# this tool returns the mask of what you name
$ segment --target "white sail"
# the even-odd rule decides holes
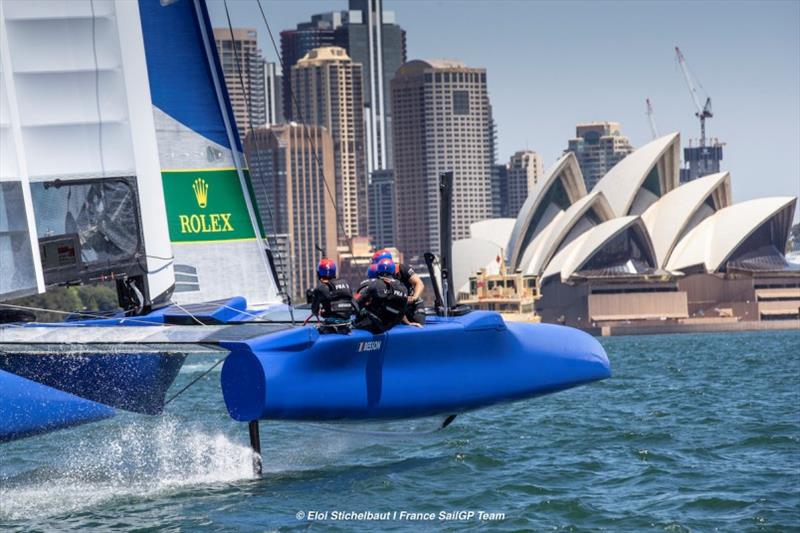
[[[3,268],[0,295],[19,296],[42,290],[45,285],[129,277],[146,280],[141,289],[148,303],[166,302],[191,303],[242,295],[255,307],[281,301],[256,209],[230,104],[212,38],[205,4],[199,0],[3,0],[0,4],[2,31],[2,113],[0,137],[4,151],[0,195],[0,258],[14,270]]]
[[[24,203],[35,263],[48,283],[92,280],[92,276],[140,275],[147,281],[144,290],[150,301],[168,297],[174,283],[174,278],[155,133],[141,28],[138,22],[138,4],[122,0],[4,0],[0,2],[3,84],[6,95],[19,182],[30,182],[31,195]]]
[[[20,168],[26,162],[19,152],[19,139],[21,135],[18,114],[11,111],[17,109],[9,101],[16,98],[14,87],[5,73],[5,66],[8,61],[8,48],[6,44],[6,31],[2,16],[0,16],[0,266],[2,270],[0,277],[0,301],[44,291],[44,284],[35,229],[27,172]],[[0,2],[0,14],[4,8]]]

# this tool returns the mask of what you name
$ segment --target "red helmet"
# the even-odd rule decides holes
[[[392,259],[384,258],[379,261],[376,268],[378,276],[388,275],[390,276],[395,274],[395,265]]]
[[[388,259],[393,260],[393,255],[388,249],[382,249],[375,252],[372,257],[372,263],[376,264],[383,259]]]
[[[317,273],[319,278],[336,278],[336,265],[334,261],[330,259],[326,258],[322,258],[319,262],[317,269]]]

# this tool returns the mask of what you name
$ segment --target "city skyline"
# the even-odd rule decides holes
[[[310,124],[324,126],[333,138],[336,200],[339,223],[339,239],[345,242],[348,238],[367,234],[367,181],[365,158],[365,141],[363,111],[363,86],[362,65],[353,61],[342,47],[327,46],[310,50],[291,70],[291,88],[294,94],[292,114]]]
[[[257,128],[247,135],[244,146],[254,179],[253,190],[267,234],[274,237],[271,244],[277,269],[281,272],[280,281],[289,285],[284,289],[294,298],[303,297],[306,289],[316,283],[315,268],[319,250],[324,250],[327,257],[335,256],[337,235],[336,215],[330,191],[334,190],[334,144],[330,132],[320,125],[282,124]]]
[[[724,10],[712,2],[691,3],[693,17],[685,17],[687,4],[611,2],[598,3],[494,2],[490,11],[479,2],[404,2],[385,0],[384,9],[394,10],[407,33],[408,59],[452,58],[487,70],[494,117],[498,126],[498,161],[507,160],[516,150],[537,150],[548,164],[556,160],[579,122],[618,121],[636,148],[651,140],[644,99],[651,98],[660,132],[680,131],[684,140],[699,137],[699,126],[689,94],[674,56],[673,46],[680,45],[692,70],[713,98],[715,115],[708,123],[708,135],[727,143],[723,168],[732,172],[736,201],[764,195],[798,195],[800,183],[800,4],[775,2],[725,4]],[[274,35],[317,13],[347,8],[347,1],[303,1],[261,0]],[[267,61],[277,60],[254,2],[230,2],[233,26],[249,25],[259,27],[259,43]],[[222,1],[208,0],[213,25],[225,25]],[[604,46],[604,61],[596,61],[588,51]],[[459,25],[449,23],[457,12]],[[656,20],[662,31],[651,31]]]
[[[421,257],[428,251],[440,254],[439,177],[443,172],[452,172],[453,182],[451,227],[453,240],[468,238],[471,224],[492,217],[492,175],[493,151],[491,106],[487,92],[486,70],[451,61],[411,61],[400,68],[391,83],[395,163],[395,174],[398,225],[397,246],[410,257]]]

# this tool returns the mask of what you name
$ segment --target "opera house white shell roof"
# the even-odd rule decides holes
[[[641,214],[654,201],[678,186],[679,180],[680,150],[680,135],[676,132],[654,140],[630,154],[611,169],[596,185],[593,190],[603,192],[617,216],[625,216],[629,214]]]
[[[605,222],[614,218],[613,211],[601,191],[593,191],[571,205],[567,210],[562,212],[536,236],[524,253],[520,265],[521,270],[527,274],[542,274],[546,266],[555,254],[592,226]]]
[[[654,140],[633,152],[611,169],[587,195],[577,160],[571,152],[560,158],[531,192],[513,224],[507,219],[483,222],[473,225],[472,238],[454,243],[454,265],[462,262],[470,267],[453,277],[457,287],[467,282],[469,275],[481,268],[494,269],[497,265],[497,254],[505,254],[508,270],[540,275],[543,280],[556,279],[566,282],[593,276],[638,275],[682,275],[687,271],[725,272],[727,262],[741,257],[773,266],[786,263],[782,256],[796,204],[796,197],[763,198],[732,205],[730,173],[726,172],[708,175],[679,186],[680,137],[677,132]],[[624,249],[637,256],[625,259]]]
[[[499,247],[504,247],[508,241],[517,219],[509,218],[500,218],[498,219],[491,219],[477,222],[470,224],[470,234],[473,239],[478,239],[488,241],[494,243]]]
[[[701,266],[706,272],[715,272],[722,269],[726,261],[749,236],[764,224],[781,215],[783,228],[777,228],[769,233],[784,233],[776,236],[784,246],[796,202],[796,197],[772,197],[752,200],[733,205],[720,210],[708,217],[686,234],[676,246],[667,265],[669,271],[679,271],[692,267]],[[770,245],[768,241],[762,245]]]
[[[728,207],[731,203],[730,175],[727,171],[698,178],[671,191],[649,207],[642,216],[652,240],[659,266],[665,269],[671,253],[680,238],[704,219],[720,209]]]
[[[567,246],[553,258],[542,276],[544,279],[560,273],[561,281],[566,282],[586,265],[596,253],[602,250],[604,246],[615,237],[628,230],[638,233],[645,262],[653,268],[655,261],[655,255],[645,227],[640,217],[636,216],[627,216],[613,219],[591,228]],[[630,274],[636,274],[632,270]]]
[[[586,190],[582,174],[577,159],[573,153],[567,153],[558,160],[546,173],[542,180],[532,188],[518,215],[506,249],[507,261],[513,269],[517,269],[522,255],[535,236],[550,223],[557,214],[582,197],[586,195]]]

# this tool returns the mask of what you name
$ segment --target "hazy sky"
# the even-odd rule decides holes
[[[699,136],[699,121],[673,52],[680,45],[692,70],[712,98],[715,116],[707,121],[707,134],[725,142],[723,168],[731,172],[735,202],[766,195],[800,195],[800,0],[773,1],[619,2],[472,0],[385,0],[385,8],[395,10],[398,23],[407,31],[408,59],[452,58],[487,70],[488,87],[499,134],[499,161],[506,161],[514,151],[527,148],[540,152],[547,167],[561,155],[578,122],[601,120],[618,121],[634,146],[640,146],[652,139],[645,111],[645,97],[652,99],[659,133],[681,131],[683,143]],[[317,13],[345,9],[347,0],[261,0],[274,35]],[[228,0],[234,26],[254,27],[258,32],[261,47],[268,60],[277,60],[255,0]],[[222,0],[207,0],[214,26],[227,26]]]

